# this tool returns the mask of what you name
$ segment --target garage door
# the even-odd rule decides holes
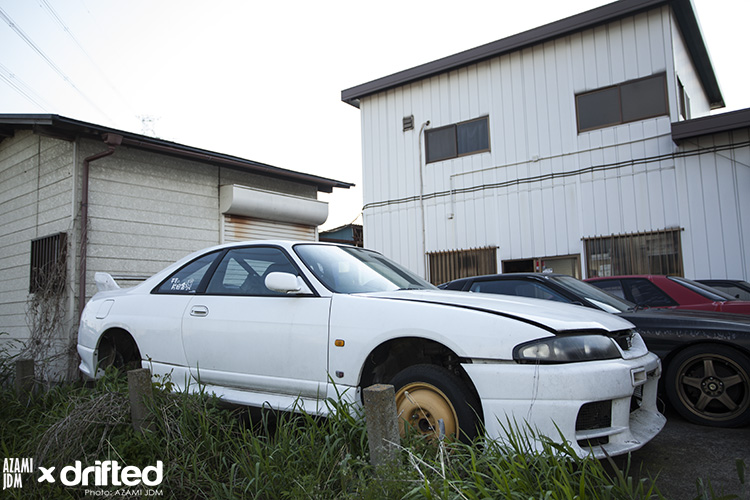
[[[317,241],[316,227],[312,226],[279,222],[234,215],[224,215],[224,242],[230,242],[273,239],[311,241]]]

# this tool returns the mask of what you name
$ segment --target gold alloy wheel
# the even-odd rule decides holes
[[[412,382],[400,388],[396,394],[396,408],[399,419],[400,432],[402,436],[406,434],[406,425],[410,425],[417,433],[436,437],[440,437],[440,430],[439,419],[443,421],[446,436],[457,440],[459,436],[458,418],[452,403],[442,391],[433,385],[422,382]]]

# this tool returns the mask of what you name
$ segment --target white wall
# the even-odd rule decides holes
[[[219,187],[226,184],[239,184],[317,200],[317,187],[273,178],[137,150],[126,146],[118,146],[112,155],[90,163],[89,188],[89,228],[86,290],[87,300],[97,291],[93,279],[95,271],[105,271],[114,275],[149,276],[189,253],[220,242],[223,218],[219,210]],[[30,241],[61,232],[68,234],[68,283],[65,300],[67,318],[57,341],[64,352],[76,336],[79,253],[81,164],[86,157],[107,150],[103,142],[86,139],[69,141],[37,135],[30,131],[17,130],[15,135],[0,142],[0,332],[8,332],[11,338],[26,342],[30,336],[26,315],[30,269]],[[6,338],[0,337],[0,348],[4,347]]]
[[[676,163],[680,151],[671,139],[671,124],[678,116],[674,57],[679,59],[678,72],[690,95],[694,117],[708,112],[708,106],[668,6],[624,19],[361,99],[362,127],[365,246],[379,250],[424,276],[422,212],[425,220],[424,249],[428,252],[489,246],[498,247],[498,260],[582,254],[582,237],[657,230],[690,225],[679,189],[680,177]],[[659,73],[666,73],[670,115],[581,133],[577,133],[575,94]],[[421,125],[429,120],[429,127],[437,127],[489,115],[491,152],[423,165],[420,182]],[[401,119],[414,114],[415,130],[402,132]]]
[[[682,226],[686,228],[682,237],[684,257],[685,275],[689,278],[725,278],[750,280],[750,128],[726,133],[711,135],[683,142],[680,149],[689,153],[704,150],[703,154],[685,156],[676,161],[677,183],[677,195]],[[719,148],[716,152],[705,148]]]
[[[75,168],[72,162],[73,143],[39,136],[29,131],[18,131],[14,137],[6,139],[0,143],[0,332],[7,332],[13,338],[25,341],[29,338],[26,314],[28,296],[31,240],[63,232],[70,233],[72,228],[73,186]]]

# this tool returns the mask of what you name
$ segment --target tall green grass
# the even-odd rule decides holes
[[[169,393],[158,383],[150,404],[151,428],[142,434],[132,430],[126,383],[112,372],[91,387],[76,385],[60,386],[33,398],[27,405],[18,400],[8,388],[2,388],[0,412],[0,452],[5,457],[35,457],[36,466],[61,468],[78,460],[89,466],[97,460],[118,460],[121,465],[149,466],[160,460],[164,462],[164,481],[157,489],[164,493],[160,498],[191,499],[420,499],[641,499],[662,498],[653,481],[633,481],[628,470],[608,469],[598,460],[576,458],[572,450],[546,439],[542,453],[531,453],[531,430],[513,432],[508,443],[480,442],[473,445],[430,441],[412,435],[403,441],[400,461],[387,468],[376,470],[369,464],[367,436],[364,421],[357,417],[357,409],[335,401],[328,402],[333,412],[329,418],[316,417],[301,412],[251,411],[244,408],[228,408],[205,394]],[[23,490],[6,490],[1,493],[8,498],[83,498],[86,489],[36,483],[35,478],[27,477]]]

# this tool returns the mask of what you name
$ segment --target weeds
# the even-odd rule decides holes
[[[577,458],[571,449],[546,439],[540,453],[531,450],[532,431],[514,429],[507,443],[479,442],[470,444],[426,440],[414,435],[403,439],[401,461],[389,468],[376,470],[369,464],[366,427],[354,408],[346,403],[327,401],[332,415],[325,419],[300,412],[228,408],[209,395],[165,392],[163,381],[156,385],[150,405],[153,426],[144,433],[135,432],[131,426],[126,382],[115,373],[109,373],[92,388],[76,385],[61,386],[36,396],[25,406],[5,388],[0,409],[0,450],[5,457],[34,457],[36,466],[62,467],[80,460],[85,466],[106,460],[143,467],[163,461],[162,498],[273,499],[490,499],[643,499],[662,498],[652,482],[632,480],[627,467],[610,475],[599,460]],[[16,498],[85,498],[85,488],[36,483],[29,477],[22,490],[9,489],[2,492]]]

